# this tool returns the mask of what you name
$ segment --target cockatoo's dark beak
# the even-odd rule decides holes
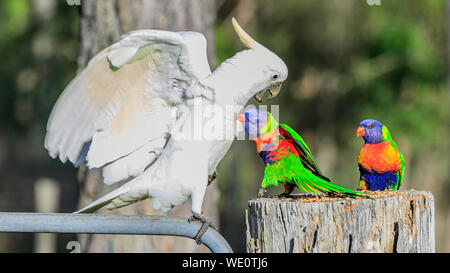
[[[263,100],[264,94],[265,96],[266,89],[263,89],[263,90],[255,94],[254,97],[257,101],[261,103]]]
[[[256,94],[255,94],[254,98],[259,102],[263,102],[263,98],[266,92],[269,92],[269,96],[264,100],[269,100],[277,96],[279,93],[281,89],[282,83],[275,83],[264,89]]]
[[[356,132],[357,136],[365,136],[365,128],[362,126],[360,126],[358,127]]]
[[[282,84],[280,83],[273,85],[268,88],[268,89],[270,96],[269,95],[268,99],[271,99],[277,96],[279,93],[281,89]]]

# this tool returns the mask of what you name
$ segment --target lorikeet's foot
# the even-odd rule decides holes
[[[285,198],[289,197],[293,190],[294,190],[295,186],[294,184],[289,184],[285,185],[287,184],[284,185],[285,191],[283,193],[277,196],[279,198]]]
[[[290,193],[284,192],[282,193],[278,195],[277,194],[277,198],[288,198],[290,195]]]
[[[264,196],[267,191],[268,190],[264,188],[260,188],[257,193],[257,197],[260,198],[264,197]]]
[[[208,176],[208,186],[215,181],[218,175],[216,171],[215,170],[213,174]]]
[[[203,213],[199,213],[193,212],[193,214],[188,220],[189,224],[192,221],[198,221],[202,222],[202,225],[196,236],[194,238],[197,244],[200,245],[201,243],[201,238],[206,231],[207,231],[208,227],[212,227],[212,228],[217,230],[218,229],[216,224],[205,215]]]
[[[342,194],[341,194],[337,192],[331,191],[329,192],[324,193],[329,197],[334,198],[342,197],[346,195]]]
[[[360,187],[356,189],[359,191],[364,191],[368,190],[368,185],[367,187],[366,181],[362,180],[360,180]]]

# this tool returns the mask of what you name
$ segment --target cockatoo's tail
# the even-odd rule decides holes
[[[360,174],[360,188],[367,190],[382,190],[389,189],[398,190],[402,183],[404,176],[405,162],[402,154],[393,140],[387,127],[378,121],[372,119],[368,119],[361,122],[357,129],[356,135],[363,137],[365,143],[360,152],[358,159]]]
[[[257,152],[263,160],[266,166],[264,176],[261,187],[264,188],[270,185],[277,185],[282,182],[285,186],[285,194],[290,194],[295,186],[306,192],[318,193],[321,192],[336,192],[353,196],[366,194],[338,186],[328,181],[331,181],[323,175],[314,159],[310,150],[304,141],[295,131],[285,124],[278,125],[278,123],[272,115],[265,111],[254,109],[250,109],[236,118],[244,125],[246,134],[255,142]]]

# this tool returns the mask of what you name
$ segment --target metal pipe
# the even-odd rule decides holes
[[[80,214],[58,213],[6,213],[0,213],[0,232],[22,232],[45,233],[79,233],[112,234],[154,235],[167,235],[194,238],[202,224],[196,221],[189,223],[185,218],[170,216],[155,216],[151,215],[133,216],[129,216],[113,214]],[[214,253],[232,253],[232,249],[227,242],[216,230],[209,228],[200,240]]]

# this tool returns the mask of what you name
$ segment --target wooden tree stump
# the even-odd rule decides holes
[[[398,192],[385,192],[374,194],[375,200],[367,199],[334,198],[322,197],[318,199],[306,194],[295,195],[290,199],[266,198],[253,199],[249,201],[249,207],[246,212],[247,224],[247,252],[256,253],[282,252],[289,253],[318,252],[329,252],[336,253],[349,252],[425,253],[435,251],[434,197],[430,192],[420,191],[400,191]]]

